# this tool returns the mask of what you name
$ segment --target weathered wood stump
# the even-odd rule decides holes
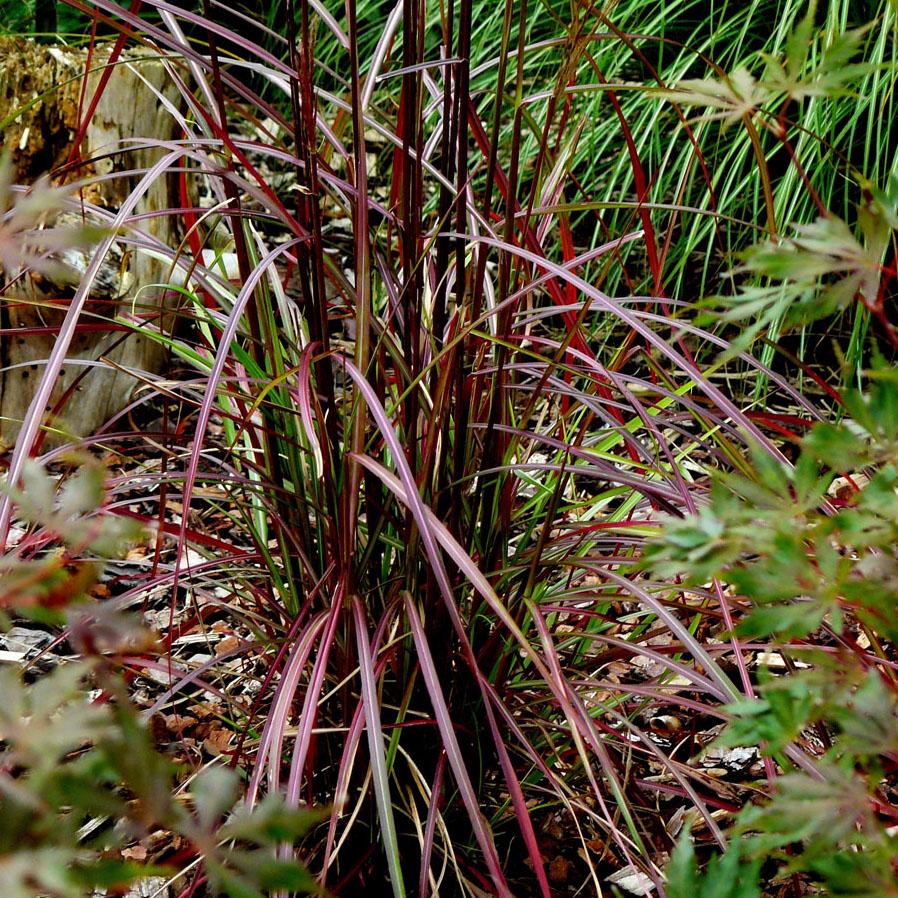
[[[80,121],[97,90],[111,47],[95,48],[88,73],[86,50],[41,45],[22,39],[1,39],[0,44],[0,121],[7,121],[0,133],[0,143],[11,155],[17,182],[25,185],[68,161]],[[164,291],[147,286],[162,282],[168,273],[166,264],[124,245],[109,255],[69,351],[67,363],[56,384],[51,406],[77,381],[74,393],[66,403],[60,421],[65,431],[85,436],[126,406],[139,383],[133,376],[109,366],[86,366],[73,361],[106,358],[125,369],[157,370],[163,353],[151,339],[106,328],[116,309],[132,302],[138,290],[140,307],[161,303]],[[144,169],[161,159],[163,149],[130,147],[128,138],[169,140],[177,136],[177,123],[160,99],[160,94],[178,106],[178,92],[159,56],[148,51],[129,51],[116,63],[85,133],[79,156],[87,162],[67,177],[71,180]],[[6,284],[0,295],[0,453],[12,445],[54,342],[74,287],[36,276],[13,278],[0,273],[0,284]],[[84,201],[107,210],[117,210],[140,178],[124,174],[94,182],[81,194]],[[173,207],[176,185],[171,175],[158,178],[135,208],[134,216]],[[139,228],[167,246],[173,246],[174,219],[168,215],[144,219]],[[85,267],[92,254],[88,249],[81,254]],[[81,216],[76,209],[73,216],[80,225]]]

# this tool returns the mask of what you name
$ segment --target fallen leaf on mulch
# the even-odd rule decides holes
[[[607,881],[628,893],[637,896],[648,896],[654,891],[654,883],[646,874],[638,870],[631,864],[606,877]]]
[[[223,727],[211,726],[204,740],[204,745],[209,752],[214,755],[219,755],[227,753],[230,749],[233,732]]]
[[[550,862],[548,872],[549,879],[553,882],[559,884],[563,884],[567,882],[570,873],[571,863],[568,859],[562,856],[557,856]]]

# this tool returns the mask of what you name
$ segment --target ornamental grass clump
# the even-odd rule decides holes
[[[168,264],[165,314],[141,296],[107,323],[157,341],[169,354],[165,372],[135,371],[131,405],[84,444],[110,457],[108,512],[142,522],[149,534],[115,585],[116,601],[142,607],[161,627],[162,659],[128,658],[135,677],[156,682],[145,699],[150,714],[209,716],[192,762],[225,764],[244,772],[247,806],[281,795],[287,808],[324,807],[326,816],[295,846],[285,832],[276,856],[301,858],[321,887],[337,895],[388,889],[395,895],[678,894],[709,887],[695,866],[688,830],[712,876],[736,869],[733,896],[754,894],[765,850],[788,872],[786,832],[734,853],[727,822],[751,800],[831,763],[801,744],[800,734],[827,714],[797,716],[780,741],[726,722],[769,718],[775,689],[759,682],[760,653],[789,656],[778,616],[765,631],[744,635],[758,580],[735,552],[767,552],[738,542],[717,504],[733,510],[742,540],[760,520],[752,501],[785,528],[774,501],[823,521],[826,486],[792,460],[799,435],[833,415],[839,394],[812,365],[768,340],[812,321],[807,307],[845,314],[859,363],[869,320],[888,348],[890,307],[879,292],[895,246],[886,203],[857,175],[860,148],[892,142],[873,125],[871,99],[855,105],[842,94],[866,83],[882,109],[891,104],[890,7],[865,31],[789,3],[722,4],[723,36],[706,35],[689,5],[651,13],[654,28],[636,28],[645,5],[567,7],[459,2],[326,5],[289,0],[265,20],[212,0],[196,5],[69,0],[99,29],[158,51],[181,94],[178,140],[145,139],[164,153],[135,190],[165,176],[177,181],[179,246],[162,247],[130,211],[111,213],[97,259],[117,239]],[[55,464],[63,449],[42,449],[45,403],[38,392],[9,463],[10,482],[19,483],[34,452]],[[812,167],[820,160],[872,197],[867,205],[827,203]],[[64,321],[41,383],[56,379],[79,320],[75,311]],[[805,620],[804,594],[791,591],[762,610]],[[716,471],[739,472],[744,507],[709,484]],[[185,858],[183,895],[193,895],[216,868],[192,865]],[[639,563],[664,518],[669,526],[651,574]],[[793,563],[821,578],[796,524]],[[736,825],[761,834],[773,801]],[[839,696],[876,692],[858,673]],[[847,601],[834,594],[811,630]],[[842,123],[837,137],[813,132],[822,121]],[[846,832],[815,847],[855,844]],[[127,172],[129,144],[111,151]],[[723,294],[696,310],[702,292]],[[827,153],[844,132],[844,154]]]

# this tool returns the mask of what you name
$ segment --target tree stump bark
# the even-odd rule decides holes
[[[87,73],[87,52],[79,49],[41,45],[22,39],[1,39],[0,44],[0,122],[0,143],[11,155],[18,184],[30,184],[41,174],[67,163],[81,120],[94,96],[110,54],[110,47],[96,47]],[[167,264],[123,247],[109,257],[103,276],[111,295],[91,297],[83,326],[75,336],[51,400],[51,408],[75,385],[59,420],[63,431],[84,437],[126,406],[139,383],[133,376],[106,364],[87,367],[74,361],[108,359],[123,369],[157,371],[164,352],[149,338],[104,327],[118,308],[130,304],[139,290],[141,308],[158,302],[160,310],[165,290],[150,287],[167,277]],[[87,162],[74,174],[79,179],[148,168],[158,161],[164,151],[159,148],[136,149],[128,145],[128,138],[169,140],[178,136],[178,125],[159,97],[165,97],[178,107],[179,94],[157,53],[131,50],[117,61],[86,131],[80,155]],[[10,282],[2,275],[0,298],[0,453],[12,446],[67,308],[66,291],[40,277],[21,277]],[[107,210],[117,210],[140,178],[124,174],[94,182],[81,194],[86,201]],[[166,175],[156,180],[134,210],[134,216],[177,207],[174,176]],[[171,215],[144,219],[139,229],[167,246],[173,246],[175,221]],[[85,265],[93,252],[84,251]],[[118,278],[117,287],[107,282]]]

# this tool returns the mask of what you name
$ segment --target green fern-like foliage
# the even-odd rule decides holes
[[[10,491],[17,507],[17,520],[46,548],[27,561],[12,552],[0,559],[0,610],[5,616],[26,614],[45,622],[68,623],[69,638],[82,655],[31,681],[11,666],[0,669],[0,889],[8,898],[74,898],[123,888],[149,876],[177,874],[177,868],[133,862],[121,851],[153,832],[165,831],[189,846],[209,890],[240,898],[258,898],[282,890],[297,894],[319,891],[314,880],[302,865],[275,853],[276,846],[292,845],[319,817],[313,811],[289,808],[274,794],[252,811],[239,803],[239,779],[234,771],[212,767],[196,777],[188,794],[178,795],[176,769],[156,750],[138,710],[131,703],[114,661],[118,652],[152,645],[152,637],[135,621],[88,598],[106,560],[120,553],[140,532],[133,521],[102,512],[106,474],[100,462],[82,459],[83,465],[61,486],[37,463],[28,466],[21,487]]]
[[[898,491],[898,373],[881,363],[869,373],[873,385],[867,393],[851,392],[844,399],[849,416],[840,424],[820,424],[810,432],[793,467],[758,456],[755,478],[720,478],[707,505],[696,517],[670,522],[646,559],[657,572],[681,575],[695,584],[716,577],[751,602],[751,610],[737,628],[746,637],[764,636],[800,657],[802,664],[782,676],[767,675],[757,699],[744,699],[727,707],[733,719],[718,741],[724,746],[758,746],[782,768],[770,801],[744,810],[736,820],[731,849],[700,876],[691,847],[683,841],[671,862],[669,896],[757,895],[761,860],[774,864],[779,877],[804,874],[832,896],[898,896],[894,862],[898,849],[893,827],[896,812],[885,790],[884,775],[894,768],[898,743],[898,686],[890,669],[858,644],[878,646],[898,640]],[[804,758],[796,748],[798,738],[812,730],[825,734],[827,748],[815,759]],[[729,891],[715,890],[723,869],[739,873]],[[846,475],[838,490],[831,488],[838,475]]]

